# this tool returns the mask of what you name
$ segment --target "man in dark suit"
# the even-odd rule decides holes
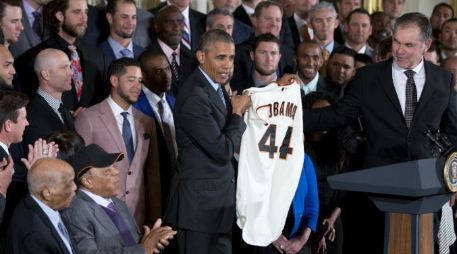
[[[281,7],[278,3],[270,1],[264,1],[257,5],[253,19],[254,25],[254,36],[249,39],[241,44],[237,45],[235,59],[235,67],[232,82],[239,83],[249,79],[250,75],[252,74],[253,64],[250,54],[251,54],[254,38],[262,34],[270,33],[279,38],[282,25],[282,11]],[[293,73],[295,68],[293,60],[295,53],[291,48],[283,44],[280,47],[281,59],[277,70],[277,74],[280,78],[285,73]]]
[[[12,44],[18,42],[20,35],[24,29],[22,22],[22,13],[21,9],[20,2],[13,0],[5,0],[0,2],[0,28],[4,36],[4,44],[8,47]]]
[[[457,112],[456,97],[452,75],[448,72],[430,63],[423,60],[423,55],[431,44],[431,27],[427,17],[418,13],[408,13],[397,19],[394,30],[394,41],[392,49],[393,59],[370,65],[359,70],[355,78],[351,83],[351,89],[337,105],[327,108],[315,110],[304,110],[304,131],[338,128],[350,123],[359,115],[363,117],[366,126],[367,140],[367,148],[363,160],[363,167],[371,167],[407,161],[433,157],[431,143],[423,133],[428,130],[434,131],[439,130],[447,135],[451,143],[457,143]],[[381,221],[375,218],[368,220],[355,220],[351,226],[359,230],[354,241],[358,250],[374,250],[381,251],[383,235],[381,229],[383,225],[381,215]],[[361,233],[368,228],[377,235]]]
[[[134,218],[123,201],[117,198],[119,179],[119,172],[112,164],[124,158],[122,153],[109,154],[97,145],[93,144],[83,148],[68,159],[74,170],[79,189],[69,208],[64,210],[62,214],[62,219],[68,227],[69,231],[73,237],[75,243],[74,248],[78,253],[105,252],[120,254],[125,253],[135,254],[152,253],[156,250],[161,250],[168,245],[176,232],[169,227],[160,227],[162,221],[158,219],[153,228],[144,225],[145,233],[142,237]]]
[[[240,5],[235,9],[233,13],[234,17],[247,25],[251,27],[253,26],[251,19],[251,18],[258,3],[259,3],[263,0],[242,0]]]
[[[372,32],[372,24],[371,20],[370,15],[365,9],[356,9],[349,14],[347,19],[347,23],[345,27],[346,37],[346,41],[345,46],[355,51],[360,54],[365,54],[372,58],[374,57],[374,53],[375,49],[373,49],[368,45],[367,41]]]
[[[40,43],[44,39],[46,39],[48,35],[48,31],[44,25],[43,18],[43,7],[47,1],[27,0],[22,0],[21,11],[22,9],[22,20],[23,30],[19,37],[18,41],[11,44],[9,48],[11,52],[15,58],[19,57],[24,52]]]
[[[216,8],[212,10],[207,14],[206,23],[206,31],[213,29],[221,29],[225,31],[231,35],[234,40],[235,44],[241,43],[250,38],[253,32],[252,28],[241,22],[235,19],[229,11],[225,9],[218,9]]]
[[[232,96],[231,101],[221,85],[228,81],[233,64],[233,59],[235,52],[235,46],[230,35],[217,29],[205,33],[202,38],[201,49],[196,53],[200,66],[187,80],[176,100],[174,115],[179,153],[177,172],[172,182],[170,203],[166,212],[165,221],[178,228],[178,243],[179,253],[232,253],[231,244],[231,233],[235,212],[235,173],[231,162],[234,152],[240,144],[242,135],[246,127],[241,115],[250,106],[250,97],[246,94]]]
[[[177,0],[170,0],[160,4],[156,7],[149,10],[156,18],[157,16],[157,12],[165,6],[169,4],[175,6],[179,9],[182,14],[184,18],[183,23],[183,33],[182,42],[184,46],[193,51],[197,50],[200,43],[200,39],[202,35],[205,31],[205,25],[206,15],[190,8],[190,0],[179,1]],[[155,35],[159,37],[159,34]],[[158,21],[153,21],[156,23]]]
[[[116,59],[127,57],[137,59],[144,50],[143,48],[133,43],[132,37],[136,29],[137,19],[136,21],[137,13],[136,5],[134,0],[114,0],[108,2],[106,9],[106,15],[109,25],[110,34],[107,40],[100,45],[105,57],[105,62],[107,66]]]
[[[297,49],[298,45],[305,40],[313,39],[313,31],[308,21],[309,12],[312,7],[316,5],[320,1],[316,0],[295,0],[295,7],[294,14],[287,19],[291,34],[294,46],[294,49]]]
[[[171,5],[162,8],[157,14],[156,17],[154,27],[158,36],[157,40],[154,40],[150,47],[152,49],[157,49],[162,51],[166,55],[171,68],[172,68],[172,93],[176,95],[187,77],[194,71],[198,64],[194,53],[187,48],[182,44],[183,24],[184,17],[177,7]]]
[[[323,64],[322,51],[319,44],[315,41],[310,40],[306,40],[299,44],[297,49],[295,58],[297,65],[297,77],[299,78],[297,81],[301,86],[302,97],[312,92],[327,92],[328,87],[327,83],[323,77],[319,74],[319,70]]]
[[[57,0],[49,3],[46,9],[47,25],[52,33],[50,37],[35,47],[25,52],[22,56],[17,59],[16,64],[17,76],[23,92],[32,97],[35,95],[38,86],[37,77],[33,72],[33,66],[37,54],[42,50],[48,48],[52,48],[59,49],[66,53],[71,61],[71,66],[73,73],[71,90],[63,94],[63,102],[65,106],[76,114],[83,108],[90,106],[98,102],[108,95],[108,90],[104,81],[104,74],[105,66],[103,54],[98,50],[80,42],[79,38],[83,36],[87,27],[87,13],[88,9],[86,0]],[[75,12],[79,14],[77,18],[72,16]]]
[[[171,69],[166,57],[161,50],[154,49],[149,49],[143,53],[140,59],[141,68],[143,73],[143,87],[137,102],[133,106],[145,114],[154,119],[156,124],[157,142],[159,155],[160,171],[161,202],[162,207],[166,207],[171,179],[176,170],[177,148],[175,127],[172,113],[175,103],[175,99],[171,93],[171,82],[172,78]]]
[[[28,172],[28,185],[30,192],[20,203],[17,207],[13,216],[11,222],[7,235],[6,247],[6,253],[56,253],[67,254],[76,253],[72,247],[73,241],[65,225],[61,220],[59,211],[69,206],[75,194],[76,188],[74,181],[74,173],[72,167],[67,163],[58,159],[45,158],[36,162]]]
[[[13,172],[13,164],[10,155],[9,148],[12,144],[17,143],[22,141],[23,133],[28,123],[26,116],[26,107],[28,100],[25,95],[12,91],[0,91],[0,124],[2,127],[0,131],[0,223],[2,222],[6,201],[6,193],[9,185],[12,179]]]

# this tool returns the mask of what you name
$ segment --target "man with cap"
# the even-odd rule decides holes
[[[161,219],[157,220],[152,229],[144,225],[144,234],[142,238],[133,217],[124,202],[115,197],[118,193],[118,186],[119,182],[118,171],[112,164],[123,159],[123,153],[107,153],[99,145],[92,144],[82,149],[67,160],[73,166],[75,173],[75,179],[79,188],[76,195],[69,208],[64,211],[62,217],[75,241],[75,248],[77,253],[87,253],[108,251],[112,253],[157,253],[166,246],[176,233],[169,227],[161,227]]]

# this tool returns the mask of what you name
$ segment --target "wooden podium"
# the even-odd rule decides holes
[[[378,209],[386,213],[384,251],[387,254],[434,254],[433,229],[433,213],[438,211],[449,199],[450,195],[445,186],[443,177],[444,159],[432,158],[389,165],[331,176],[327,180],[333,189],[367,193]]]

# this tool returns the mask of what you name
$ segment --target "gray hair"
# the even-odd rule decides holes
[[[201,41],[199,49],[205,52],[208,52],[211,47],[217,42],[221,42],[234,44],[234,42],[232,38],[229,34],[224,31],[218,29],[214,29],[204,33],[201,39]]]
[[[233,16],[230,12],[231,11],[220,9],[214,8],[216,9],[211,10],[207,15],[206,20],[206,26],[210,28],[212,28],[214,24],[214,17],[218,15],[227,16],[228,16],[232,19],[232,23],[234,21],[234,17]]]
[[[337,13],[335,8],[333,4],[329,2],[325,1],[321,1],[320,3],[311,8],[310,12],[309,10],[308,20],[312,21],[311,20],[313,19],[316,12],[321,10],[328,9],[332,12],[332,17],[336,19],[337,17]]]
[[[410,12],[412,13],[407,13],[396,19],[396,21],[393,30],[394,34],[398,27],[402,27],[410,25],[415,25],[419,27],[420,29],[420,42],[424,42],[430,38],[431,38],[432,30],[431,24],[430,24],[429,20],[424,14],[416,12]]]

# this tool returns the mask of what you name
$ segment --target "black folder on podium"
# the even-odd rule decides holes
[[[450,194],[446,188],[443,171],[445,160],[441,158],[431,158],[383,166],[330,176],[326,179],[333,189],[367,193],[379,210],[388,213],[385,229],[388,238],[385,242],[384,253],[392,254],[403,253],[418,253],[429,254],[433,253],[433,213],[438,211],[450,198]]]

